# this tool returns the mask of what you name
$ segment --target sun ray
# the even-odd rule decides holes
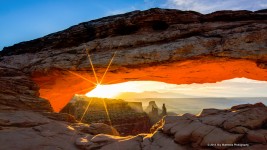
[[[113,61],[117,51],[115,51],[106,69],[100,81],[100,85],[101,84],[106,74],[109,69],[109,68],[111,65]]]
[[[90,100],[91,101],[89,101],[87,106],[80,120],[81,123],[86,113],[87,112],[92,101],[92,97]]]
[[[83,79],[95,85],[97,85],[97,84],[90,80],[78,74],[68,70],[68,72]]]
[[[94,87],[92,88],[91,86],[90,88],[86,88],[82,90],[77,91],[73,91],[77,94],[79,94],[81,92],[86,91],[90,91],[96,87]]]
[[[109,63],[99,83],[98,79],[97,74],[96,74],[94,66],[90,56],[89,53],[88,49],[86,49],[86,52],[89,59],[89,61],[93,71],[95,79],[96,79],[96,85],[95,83],[96,87],[95,87],[96,89],[97,85],[101,85],[102,82],[106,75],[106,74],[108,71],[115,57],[116,53],[115,51],[110,61],[109,62]],[[111,121],[109,113],[107,108],[106,101],[105,103],[104,99],[102,99],[103,104],[107,117],[108,121],[110,126],[112,127],[112,121]],[[90,106],[92,101],[92,100],[91,98],[80,120],[81,123]],[[112,132],[115,132],[113,129]]]
[[[109,123],[110,126],[112,126],[112,124],[109,113],[107,108],[106,103],[103,98],[102,100],[103,104],[106,112]]]
[[[107,108],[106,101],[105,103],[104,99],[102,99],[103,104],[106,112],[109,123],[110,126],[113,127],[113,126],[112,125],[112,121],[111,121],[109,113]],[[113,129],[115,128],[112,128],[112,132],[114,133],[112,134],[118,133]]]
[[[99,84],[97,75],[96,74],[93,63],[90,56],[88,49],[86,49],[86,52],[89,59],[89,61],[93,71],[95,79],[96,79],[97,84]]]

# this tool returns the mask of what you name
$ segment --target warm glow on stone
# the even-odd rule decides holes
[[[105,78],[101,84],[111,84],[129,81],[159,81],[167,83],[180,84],[203,83],[213,83],[224,80],[243,77],[250,79],[267,81],[267,70],[257,67],[255,62],[247,60],[235,59],[214,58],[212,59],[206,59],[182,61],[163,64],[159,64],[155,66],[141,66],[137,68],[112,67],[112,70],[107,73]],[[73,96],[75,94],[85,94],[94,89],[95,85],[79,77],[72,74],[67,71],[53,70],[48,75],[39,74],[33,75],[33,80],[40,86],[40,96],[49,100],[56,113],[65,106]],[[94,81],[94,76],[92,72],[84,71],[75,72],[92,81]],[[96,74],[100,80],[106,68],[96,68]]]

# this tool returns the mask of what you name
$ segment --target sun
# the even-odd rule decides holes
[[[107,98],[113,98],[120,93],[121,89],[118,87],[110,87],[109,85],[105,85],[97,84],[95,88],[91,91],[86,94],[86,96],[91,97]]]

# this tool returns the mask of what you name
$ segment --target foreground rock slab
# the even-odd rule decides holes
[[[86,142],[82,139],[76,140],[76,145],[82,146],[80,145],[83,140],[83,148],[88,150],[97,148],[98,149],[105,150],[109,148],[117,148],[128,150],[158,150],[171,149],[175,150],[198,149],[255,149],[260,148],[267,149],[266,138],[267,130],[266,126],[267,120],[267,107],[261,103],[251,104],[242,107],[245,105],[240,105],[224,110],[206,109],[198,116],[187,114],[176,116],[167,116],[161,120],[161,121],[154,125],[153,129],[156,129],[153,134],[142,134],[132,137],[123,137],[104,135],[97,135],[86,140]],[[227,125],[231,122],[231,128]],[[239,123],[243,121],[243,124]]]
[[[92,137],[94,135],[102,133],[114,135],[118,135],[116,129],[104,124],[92,124],[90,125],[71,121],[70,123],[68,117],[59,117],[61,116],[65,116],[68,114],[60,114],[56,113],[52,116],[58,116],[51,119],[46,113],[30,111],[2,111],[0,114],[0,149],[20,150],[21,149],[34,150],[38,149],[43,150],[59,149],[66,150],[73,150],[80,149],[75,145],[76,139],[83,137]],[[63,118],[68,118],[65,120],[61,119]]]

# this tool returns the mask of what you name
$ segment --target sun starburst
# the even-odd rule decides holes
[[[104,90],[100,88],[103,86],[101,85],[111,65],[115,57],[116,53],[116,51],[112,56],[112,57],[109,62],[107,67],[100,81],[101,82],[99,82],[97,74],[94,67],[93,62],[89,53],[89,50],[85,48],[87,56],[89,60],[90,64],[91,67],[96,81],[96,82],[97,83],[93,82],[85,77],[82,76],[76,73],[69,71],[70,73],[83,79],[89,82],[94,84],[95,86],[93,90],[91,90],[101,94],[102,91],[98,91],[100,90]],[[108,121],[110,126],[112,126],[112,124],[109,113],[107,107],[106,103],[103,98],[102,101],[107,117]],[[85,116],[89,109],[93,99],[91,98],[88,103],[81,117],[80,122],[82,122]],[[111,92],[110,94],[112,94]]]
[[[105,77],[105,76],[109,69],[111,65],[116,54],[116,51],[115,51],[106,69],[100,81],[100,84],[102,84],[102,82]]]
[[[80,120],[81,123],[83,119],[88,110],[90,105],[92,101],[92,99],[89,100],[91,101],[89,101],[87,106]]]
[[[98,78],[95,71],[94,66],[89,53],[88,49],[86,49],[86,52],[91,66],[95,79],[96,80],[96,84],[99,84]]]

